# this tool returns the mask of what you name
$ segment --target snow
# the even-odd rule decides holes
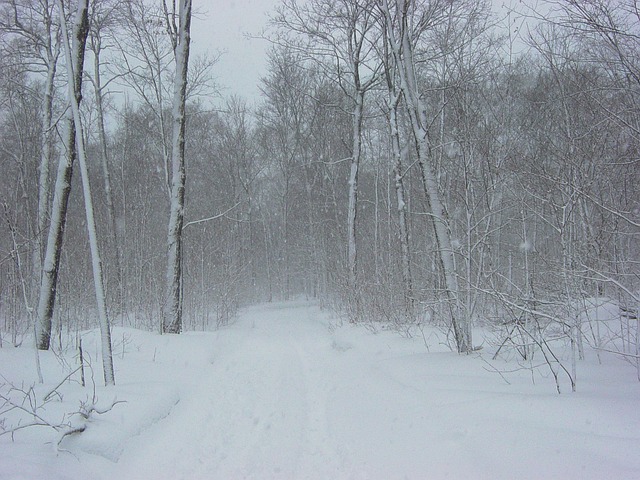
[[[532,246],[529,240],[525,240],[519,244],[519,249],[524,252],[528,252],[531,251],[532,247]]]
[[[592,353],[579,366],[578,393],[558,395],[544,367],[532,372],[512,360],[491,360],[492,350],[487,344],[480,355],[459,355],[447,349],[441,331],[428,329],[409,338],[387,329],[377,331],[340,322],[316,306],[302,301],[263,305],[245,309],[236,322],[215,332],[190,332],[180,335],[160,335],[131,329],[113,328],[116,387],[95,387],[98,407],[122,400],[107,413],[92,417],[85,432],[65,438],[57,451],[58,434],[51,429],[34,426],[0,438],[0,477],[4,479],[147,479],[439,479],[640,478],[640,388],[633,366],[611,355],[601,355],[602,365]],[[4,346],[0,351],[0,371],[7,381],[27,388],[36,381],[33,353],[30,349]],[[48,403],[42,415],[55,420],[77,409],[79,400],[93,399],[93,385],[83,388],[74,380],[59,387],[60,396]],[[70,347],[63,355],[41,354],[46,386],[35,386],[40,399],[78,363]],[[83,333],[83,344],[96,369],[96,383],[100,385],[98,331]]]

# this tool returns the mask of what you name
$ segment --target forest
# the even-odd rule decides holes
[[[0,216],[0,346],[16,346],[35,335],[39,350],[60,349],[76,332],[101,326],[104,352],[111,353],[110,327],[120,326],[167,333],[214,329],[228,324],[242,306],[300,298],[313,299],[354,324],[388,324],[402,332],[425,323],[443,328],[452,350],[468,354],[481,346],[472,334],[474,327],[497,326],[524,359],[532,348],[554,355],[546,340],[562,338],[571,347],[574,365],[586,346],[613,352],[637,364],[640,342],[640,194],[640,10],[633,0],[557,0],[497,9],[491,2],[471,0],[282,0],[261,36],[269,39],[268,71],[261,80],[259,101],[221,95],[215,81],[216,53],[189,57],[191,1],[111,0],[3,0],[0,4]],[[619,312],[616,323],[584,323],[584,312],[599,302],[615,305]],[[105,362],[105,381],[113,383],[113,373]]]

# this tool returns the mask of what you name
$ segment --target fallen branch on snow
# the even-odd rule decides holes
[[[48,417],[46,407],[56,395],[61,398],[58,389],[77,369],[45,395],[42,402],[39,401],[33,386],[27,389],[18,387],[8,382],[0,385],[0,435],[11,435],[12,441],[17,432],[24,429],[34,427],[44,427],[54,429],[59,435],[56,444],[58,448],[63,440],[68,436],[85,431],[87,424],[94,414],[101,415],[110,412],[115,405],[126,402],[115,399],[103,407],[97,407],[98,399],[94,391],[92,398],[85,401],[81,401],[78,410],[63,414],[61,419],[57,420]],[[12,423],[7,419],[10,414],[17,414],[18,418]]]

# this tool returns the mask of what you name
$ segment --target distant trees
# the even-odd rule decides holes
[[[621,94],[596,95],[606,83],[601,70],[578,67],[582,61],[605,63],[612,79],[629,70],[633,27],[622,13],[626,7],[602,2],[586,6],[573,1],[555,4],[566,16],[557,24],[575,29],[576,35],[554,34],[552,43],[536,44],[539,56],[532,62],[502,55],[505,40],[498,37],[492,24],[488,5],[476,2],[382,2],[374,10],[360,2],[333,2],[303,6],[287,1],[274,18],[279,34],[276,38],[299,51],[296,61],[312,75],[346,79],[347,65],[330,57],[343,58],[331,42],[343,33],[336,21],[344,12],[373,11],[367,58],[358,65],[377,75],[365,110],[371,120],[363,123],[360,137],[367,140],[367,150],[363,152],[358,190],[372,193],[357,210],[364,225],[372,224],[372,252],[380,252],[380,207],[391,213],[389,192],[395,191],[397,216],[388,220],[387,231],[398,238],[398,248],[386,245],[392,257],[397,255],[399,272],[386,279],[386,288],[403,294],[382,296],[383,286],[374,287],[378,294],[365,300],[366,288],[345,301],[352,313],[358,303],[365,306],[358,318],[377,316],[399,318],[390,312],[403,310],[411,320],[413,304],[448,317],[457,349],[463,353],[472,350],[471,329],[472,322],[500,311],[504,293],[512,298],[524,318],[559,293],[567,305],[583,295],[578,287],[588,275],[576,271],[578,250],[583,263],[589,250],[600,263],[607,255],[596,247],[604,218],[633,225],[630,205],[621,208],[596,199],[595,191],[612,192],[612,186],[595,186],[607,177],[592,177],[600,168],[586,159],[604,157],[594,149],[610,142],[587,134],[577,125],[593,125],[599,115],[623,127],[625,139],[635,138],[631,109],[614,112]],[[575,285],[570,289],[550,290],[549,273],[540,262],[550,262],[553,256],[563,279],[557,285]],[[389,156],[385,192],[381,195],[374,152]],[[384,114],[389,122],[387,143],[375,132],[377,115]],[[323,104],[324,110],[340,109],[349,92],[345,90]],[[379,271],[380,256],[363,259],[357,271]],[[536,247],[536,239],[552,236],[563,249]],[[584,334],[577,323],[568,337],[579,347]],[[346,245],[346,273],[354,266],[350,240]],[[547,94],[555,98],[544,110],[539,102]],[[625,18],[622,28],[606,22]],[[582,265],[593,273],[600,268],[591,263]],[[569,50],[558,51],[562,42],[570,42]],[[445,308],[436,307],[441,291]],[[549,45],[554,52],[554,61],[548,62]],[[555,187],[562,198],[552,201]],[[561,217],[558,224],[553,218],[554,210]],[[331,12],[333,21],[321,20]],[[365,247],[370,238],[358,239]],[[596,211],[608,214],[598,219]],[[409,244],[418,245],[411,254]],[[625,185],[629,176],[620,177]],[[615,74],[609,65],[617,65]]]
[[[611,298],[624,308],[636,308],[638,284],[638,157],[639,145],[637,57],[638,17],[630,1],[549,2],[553,15],[539,16],[530,38],[520,39],[527,54],[518,55],[485,2],[339,0],[302,2],[286,0],[273,17],[273,45],[257,106],[240,97],[212,100],[200,86],[208,84],[208,63],[187,62],[189,2],[103,1],[90,3],[86,78],[93,83],[80,103],[99,242],[111,322],[171,332],[224,324],[240,306],[254,301],[314,297],[346,314],[353,321],[387,321],[407,330],[417,322],[433,321],[450,333],[452,348],[464,353],[473,350],[472,325],[493,322],[508,332],[529,332],[536,339],[550,330],[573,345],[577,361],[586,341],[604,348],[613,336],[633,355],[638,327],[628,316],[614,332],[599,333],[585,317],[586,305],[598,298]],[[61,345],[65,332],[90,325],[84,313],[95,304],[85,285],[92,269],[86,221],[79,196],[69,196],[74,160],[70,127],[61,139],[62,123],[71,121],[64,94],[69,78],[60,53],[62,24],[55,5],[4,0],[0,24],[0,120],[2,124],[0,196],[8,229],[0,230],[0,327],[18,342],[39,292],[40,345]],[[59,186],[51,190],[52,165],[60,151]],[[108,101],[117,84],[128,93],[122,102]],[[523,341],[515,348],[529,359],[536,345]],[[26,303],[19,278],[28,278]]]
[[[368,0],[339,0],[327,2],[315,1],[300,3],[293,0],[285,0],[273,21],[281,33],[280,41],[299,51],[301,55],[315,64],[321,74],[336,84],[351,103],[350,110],[352,117],[352,136],[350,144],[350,170],[348,182],[347,237],[347,251],[348,287],[352,294],[350,301],[357,317],[359,300],[358,295],[357,235],[358,181],[362,153],[363,125],[365,114],[365,96],[379,81],[379,60],[375,54],[376,32],[375,2]]]
[[[277,227],[282,240],[273,243],[272,248],[278,249],[276,264],[281,275],[280,281],[283,299],[287,299],[291,296],[293,259],[295,247],[293,243],[294,236],[292,230],[293,225],[292,214],[300,198],[295,196],[298,192],[299,171],[309,159],[308,142],[311,127],[309,101],[309,93],[312,88],[312,81],[301,64],[299,55],[287,47],[271,51],[269,59],[269,72],[263,80],[262,91],[266,102],[259,114],[260,144],[264,152],[273,162],[273,187],[278,198],[278,212],[282,220]]]

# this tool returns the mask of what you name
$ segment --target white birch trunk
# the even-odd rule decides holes
[[[44,249],[44,235],[49,214],[50,181],[49,177],[52,161],[54,128],[52,128],[53,104],[56,71],[58,54],[53,47],[51,37],[51,19],[48,17],[46,37],[47,73],[44,88],[44,94],[42,103],[41,126],[41,150],[39,166],[37,227],[32,259],[32,281],[31,298],[34,305],[38,300],[38,290],[41,280]],[[49,12],[48,4],[44,11]]]
[[[396,0],[398,39],[393,29],[393,21],[387,0],[383,0],[382,7],[386,20],[386,35],[397,66],[400,79],[400,87],[404,96],[413,134],[415,138],[419,165],[421,170],[424,189],[431,211],[431,215],[438,249],[439,259],[445,279],[445,290],[449,305],[452,325],[456,341],[458,352],[463,353],[471,351],[471,331],[468,319],[461,317],[462,310],[459,305],[460,300],[456,275],[450,229],[447,220],[443,198],[439,190],[437,180],[431,164],[433,157],[428,137],[428,121],[417,83],[413,55],[412,39],[410,39],[407,0]]]
[[[184,210],[185,180],[185,108],[190,36],[191,12],[192,0],[179,0],[179,26],[178,31],[174,31],[174,49],[176,64],[174,82],[172,148],[172,170],[170,200],[170,214],[168,232],[168,258],[166,280],[167,289],[163,311],[162,330],[166,333],[180,333],[182,329],[182,233]],[[167,18],[168,22],[173,25],[171,19]]]
[[[349,180],[348,199],[348,273],[349,286],[355,298],[357,297],[358,284],[357,271],[357,248],[356,231],[357,209],[358,180],[359,166],[361,154],[363,111],[364,93],[356,87],[356,91],[354,97],[355,104],[353,114],[353,147]]]
[[[45,254],[42,266],[37,312],[36,334],[38,348],[42,350],[48,350],[50,345],[52,320],[55,305],[59,267],[65,227],[68,202],[71,189],[71,181],[76,154],[75,144],[76,128],[72,112],[68,111],[66,120],[67,124],[66,154],[60,157],[54,190]],[[74,28],[72,42],[72,49],[79,54],[75,57],[79,64],[84,64],[84,48],[88,31],[87,19],[82,23],[78,14]],[[76,76],[73,80],[74,96],[79,104],[81,98],[82,70],[74,69]]]
[[[80,114],[78,93],[81,87],[75,87],[74,81],[81,77],[83,69],[84,53],[88,28],[88,0],[79,0],[75,19],[74,32],[80,33],[84,29],[83,37],[85,41],[74,41],[73,53],[69,44],[66,30],[62,0],[58,0],[59,9],[63,33],[63,40],[69,81],[68,94],[70,105],[77,131],[75,139],[82,181],[84,202],[91,255],[93,276],[101,334],[102,357],[104,380],[106,385],[115,385],[109,320],[107,312],[102,269],[102,263],[100,257],[91,191],[87,166],[82,121]],[[68,145],[67,149],[72,149],[73,145]]]

